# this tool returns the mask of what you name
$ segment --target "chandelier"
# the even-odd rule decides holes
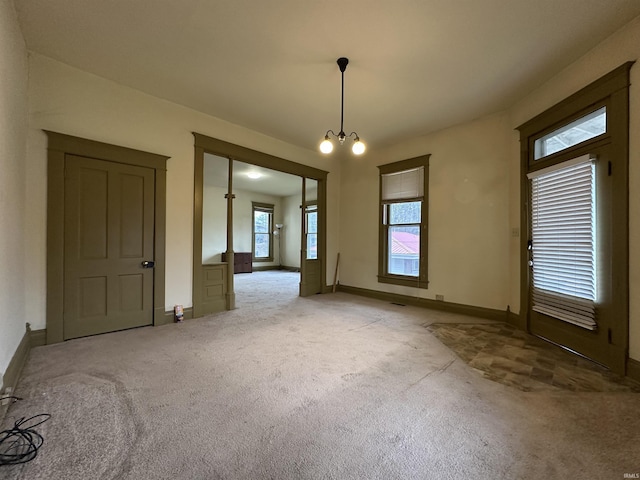
[[[348,58],[342,57],[337,60],[337,63],[341,72],[342,80],[341,112],[340,130],[338,134],[334,133],[333,130],[328,130],[323,141],[321,142],[320,147],[321,152],[327,154],[332,152],[333,148],[333,144],[330,138],[330,134],[338,139],[340,145],[344,144],[346,138],[354,137],[354,142],[352,146],[352,150],[354,154],[359,155],[365,151],[365,145],[360,139],[356,132],[352,132],[348,135],[346,135],[343,128],[344,112],[344,73],[349,62]]]

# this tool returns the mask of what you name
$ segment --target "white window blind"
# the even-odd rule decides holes
[[[382,201],[397,200],[417,199],[424,197],[424,167],[417,168],[403,171],[386,174],[382,174]]]
[[[596,288],[595,229],[595,174],[593,161],[588,155],[528,174],[532,184],[531,194],[532,232],[533,310],[590,330],[595,330],[597,326],[595,315]]]

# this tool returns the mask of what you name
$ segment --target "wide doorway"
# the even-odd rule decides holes
[[[299,277],[297,295],[304,296],[322,293],[325,285],[326,172],[194,133],[196,139],[194,179],[194,251],[193,316],[197,317],[218,311],[236,308],[235,279],[258,272],[287,272]]]

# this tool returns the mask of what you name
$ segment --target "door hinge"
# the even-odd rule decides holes
[[[608,328],[608,343],[611,344],[612,344],[612,332],[611,328]]]
[[[608,161],[608,176],[611,176],[612,174],[612,162],[610,161]]]

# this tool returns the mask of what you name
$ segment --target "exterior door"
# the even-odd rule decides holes
[[[153,324],[154,259],[154,169],[71,155],[65,157],[64,220],[64,310],[63,323],[64,339],[68,339]]]
[[[611,260],[613,256],[612,247],[611,177],[609,173],[610,149],[607,145],[590,149],[583,157],[592,159],[593,194],[591,195],[593,223],[591,235],[584,235],[586,222],[582,221],[585,214],[584,201],[579,199],[589,197],[582,192],[570,192],[566,182],[541,188],[540,196],[549,199],[544,209],[551,212],[539,227],[536,217],[530,210],[532,238],[530,252],[531,283],[528,303],[529,305],[530,332],[588,357],[604,365],[614,365],[621,361],[615,357],[620,351],[612,346],[612,332],[619,330],[623,319],[615,318],[611,310],[613,301]],[[590,269],[593,276],[593,287],[588,286],[589,281],[580,280],[578,287],[567,275],[573,270],[591,276]],[[549,290],[542,290],[542,300],[536,292],[536,279],[542,277],[542,284]],[[576,178],[575,167],[565,167],[566,176]],[[546,252],[539,259],[535,253],[542,250]],[[563,170],[560,162],[558,173],[551,174],[559,176]],[[568,154],[566,163],[571,162],[572,155]],[[574,217],[575,223],[563,218]],[[593,254],[592,262],[585,259]],[[538,202],[532,199],[531,204],[535,206]]]

